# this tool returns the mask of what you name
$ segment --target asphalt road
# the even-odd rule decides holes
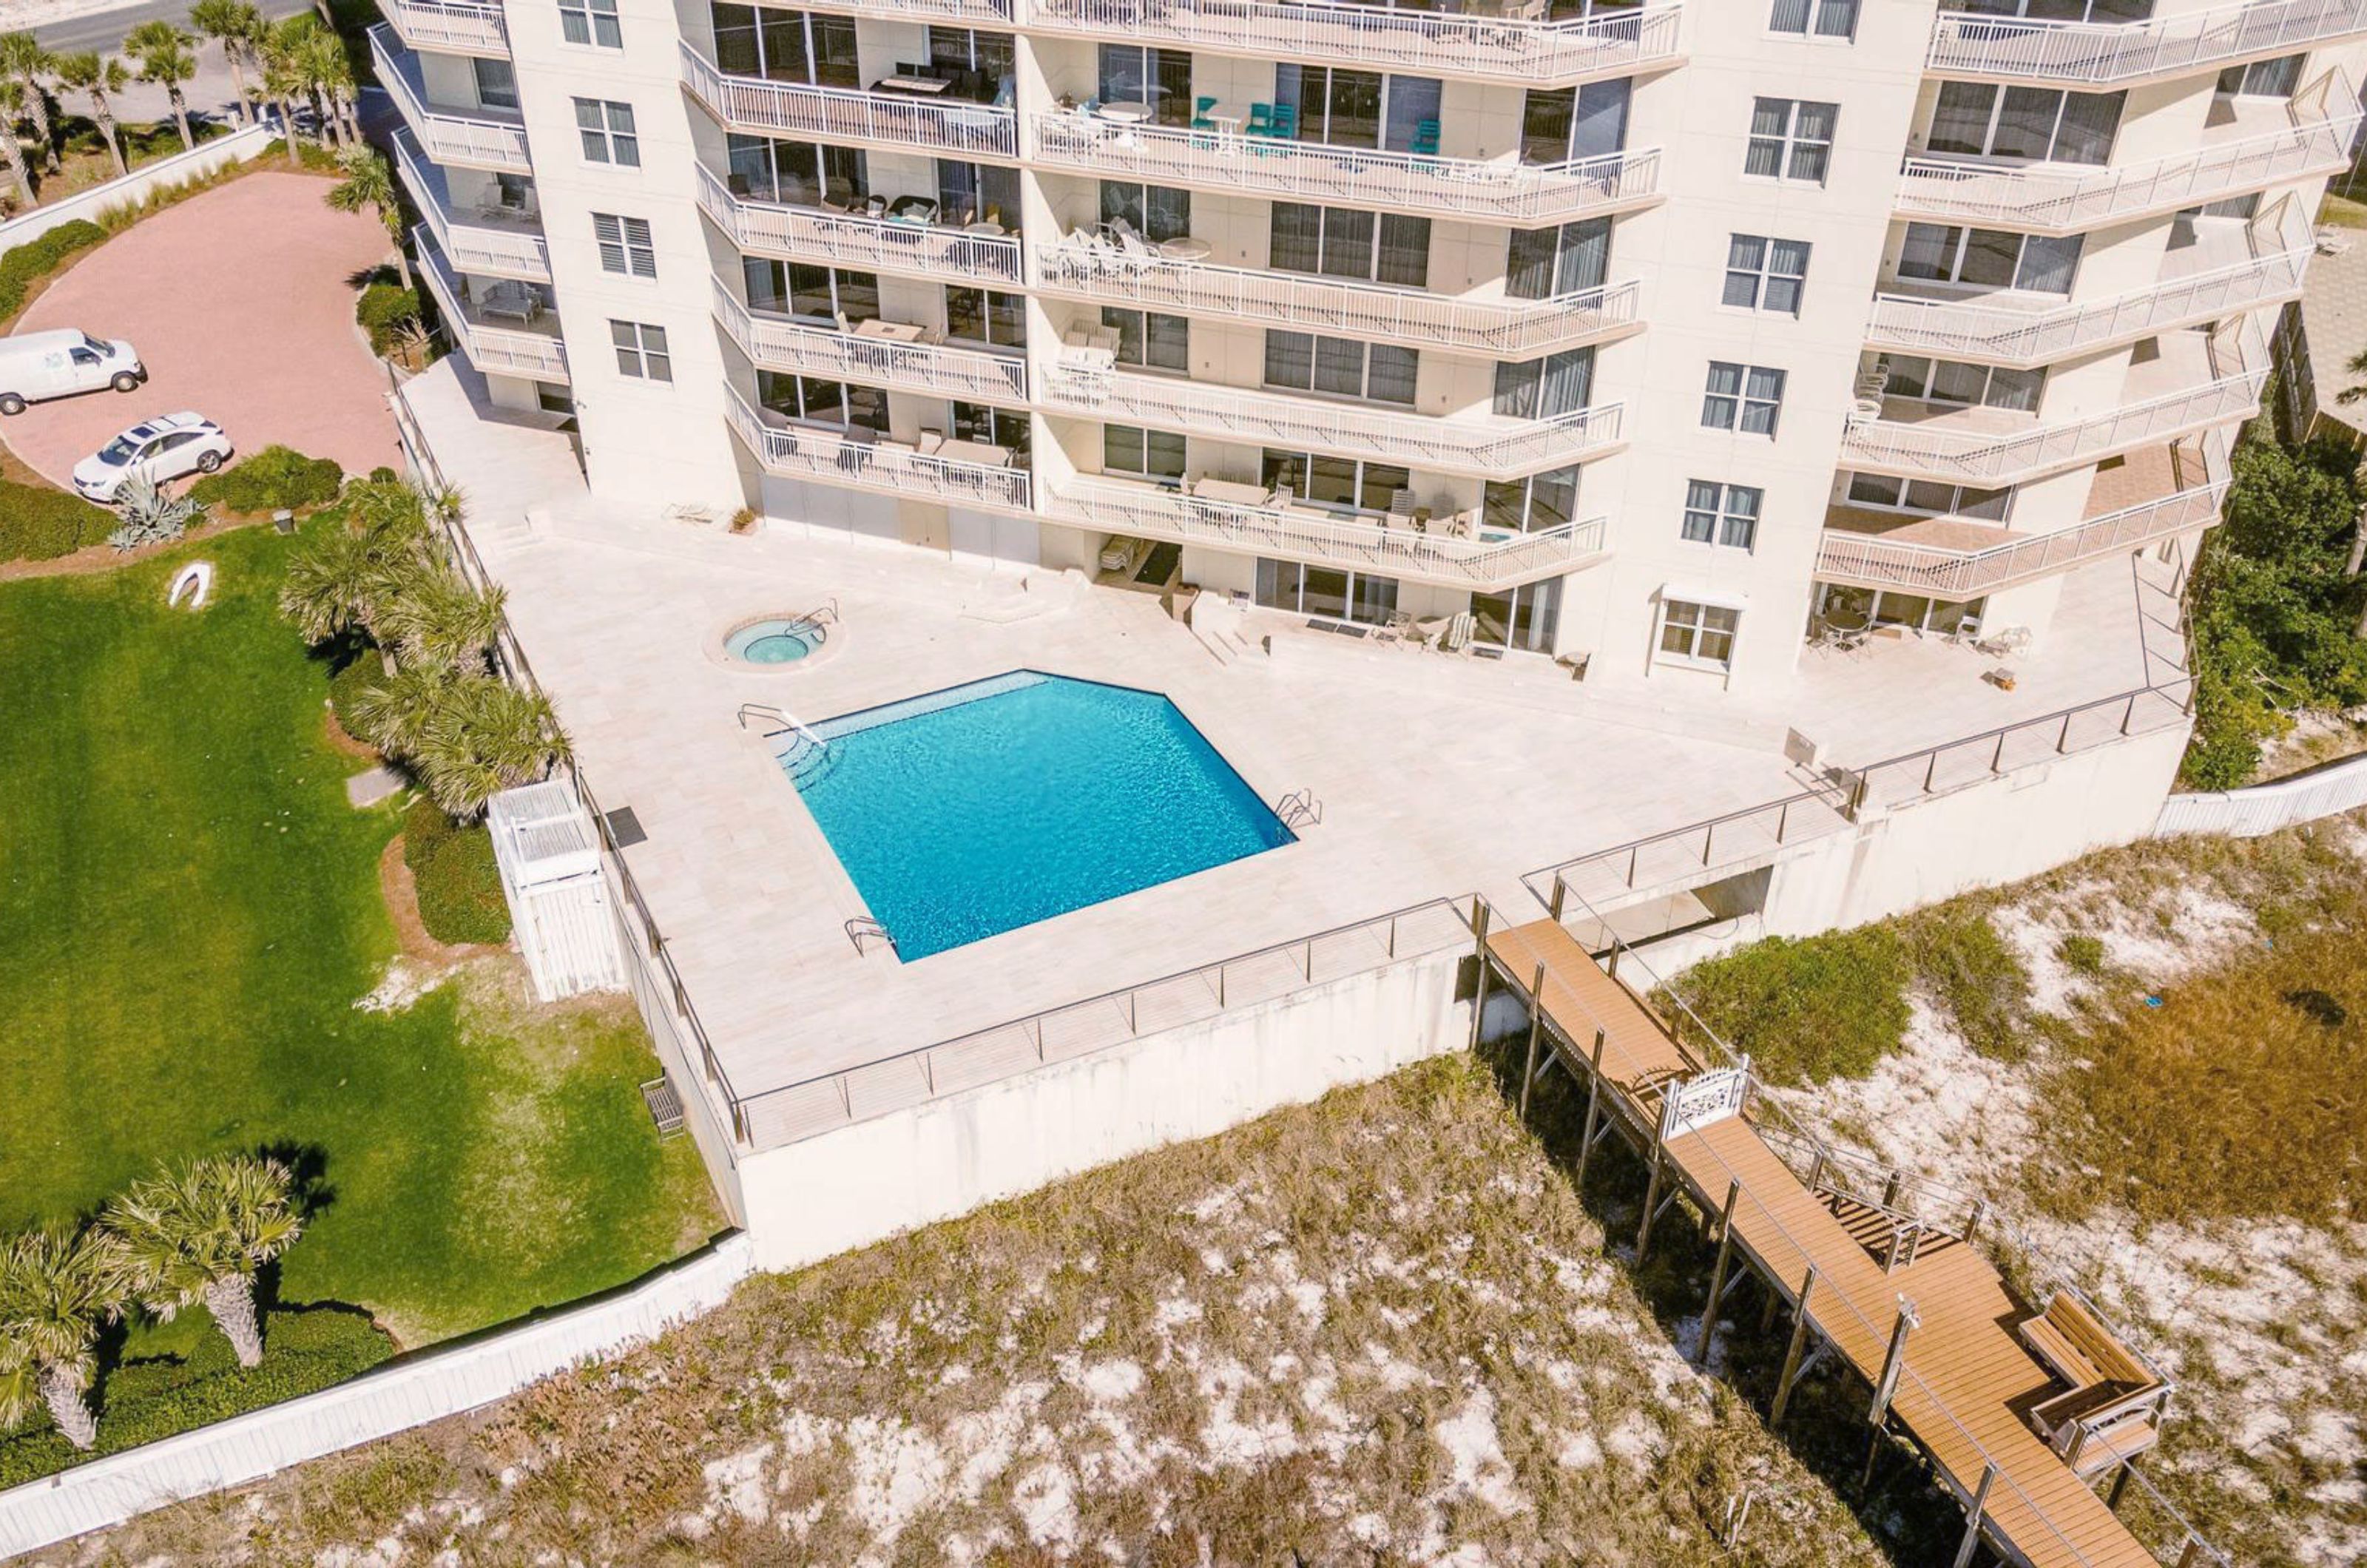
[[[113,53],[126,33],[144,21],[159,17],[186,24],[189,0],[136,0],[117,8],[65,20],[34,29],[39,41],[49,50],[61,52],[96,51]],[[266,17],[275,19],[311,8],[309,0],[256,0]]]

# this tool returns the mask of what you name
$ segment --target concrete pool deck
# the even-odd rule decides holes
[[[1221,663],[1153,597],[775,525],[756,536],[606,508],[585,494],[563,436],[474,415],[460,374],[441,368],[412,384],[411,402],[445,473],[469,494],[470,536],[508,593],[508,613],[605,810],[630,807],[648,839],[625,853],[732,1086],[743,1098],[1436,897],[1481,892],[1507,911],[1534,908],[1518,878],[1533,868],[1795,794],[1810,782],[1785,759],[1785,727],[1814,714],[1840,761],[1869,761],[2131,688],[2146,679],[2129,564],[2112,560],[2067,582],[2057,636],[2009,694],[1979,680],[1995,661],[1954,646],[1914,640],[1806,660],[1790,713],[1603,698],[1541,660],[1487,663],[1311,632],[1274,616],[1274,655]],[[738,708],[765,703],[811,722],[1020,668],[1163,692],[1268,804],[1306,789],[1323,810],[1294,844],[903,964],[876,942],[859,954],[846,926],[866,911],[795,790]],[[832,656],[765,671],[722,664],[709,651],[720,630],[749,617],[836,603]],[[1914,665],[1915,681],[1874,667],[1892,657]]]

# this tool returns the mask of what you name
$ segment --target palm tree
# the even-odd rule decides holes
[[[322,97],[321,52],[316,43],[323,27],[311,14],[297,14],[270,26],[262,43],[266,89],[281,103],[284,124],[292,137],[292,119],[285,118],[291,99],[308,99],[316,114],[316,130],[320,145],[326,148],[342,141],[342,126],[324,107]]]
[[[94,118],[110,154],[118,176],[129,172],[111,101],[112,95],[124,91],[130,85],[130,74],[120,62],[91,51],[58,57],[55,67],[60,85],[69,90],[85,92],[89,99]]]
[[[493,675],[480,675],[453,680],[426,717],[421,740],[409,758],[431,798],[456,820],[472,820],[482,813],[493,793],[542,779],[570,754],[570,745],[547,698],[512,686]]]
[[[425,743],[430,723],[447,702],[455,676],[450,670],[428,665],[390,666],[386,675],[354,696],[351,716],[339,716],[354,735],[385,754],[404,757],[415,755]]]
[[[188,20],[200,36],[221,43],[224,59],[232,77],[239,118],[243,124],[251,119],[252,113],[245,73],[250,42],[264,22],[258,7],[245,0],[198,0],[190,7]]]
[[[18,31],[0,35],[0,75],[19,85],[23,88],[22,111],[30,120],[40,150],[41,165],[47,173],[56,174],[62,165],[50,114],[43,78],[53,67],[53,59],[30,32]]]
[[[414,287],[403,243],[404,223],[398,198],[395,175],[385,157],[357,141],[338,153],[337,164],[343,178],[324,195],[326,202],[338,210],[356,213],[368,209],[387,230],[403,289]]]
[[[13,79],[0,79],[0,157],[5,159],[21,207],[30,209],[37,199],[30,173],[17,132],[17,121],[22,113],[25,95],[22,84]]]
[[[177,1171],[161,1168],[109,1203],[99,1224],[113,1238],[132,1294],[166,1322],[182,1307],[202,1302],[231,1343],[243,1368],[258,1365],[263,1350],[255,1291],[255,1271],[285,1251],[302,1231],[303,1218],[294,1210],[293,1179],[285,1165],[266,1156],[231,1156],[198,1159]]]
[[[275,35],[267,31],[261,48],[261,88],[277,112],[281,135],[289,154],[293,154],[297,131],[294,109],[296,102],[306,94],[302,73],[293,58],[278,46]]]
[[[367,631],[385,646],[392,639],[378,636],[386,607],[397,602],[428,569],[414,548],[394,544],[376,531],[348,529],[327,534],[289,561],[279,598],[279,607],[311,643],[323,642],[356,629]],[[386,647],[391,661],[395,649]]]
[[[124,37],[125,51],[139,61],[141,80],[161,84],[166,90],[179,135],[187,150],[196,146],[182,85],[197,73],[197,62],[191,50],[195,40],[170,23],[160,18],[142,23]]]
[[[301,65],[309,83],[323,102],[325,116],[343,142],[359,144],[359,127],[352,107],[355,81],[344,41],[334,30],[310,25],[300,46]],[[311,17],[292,18],[311,23]]]
[[[86,1395],[95,1370],[94,1346],[100,1326],[119,1315],[128,1299],[127,1280],[113,1238],[96,1231],[50,1227],[20,1234],[0,1250],[0,1425],[13,1425],[24,1418],[34,1394],[46,1404],[60,1433],[76,1449],[88,1450],[96,1440],[96,1417]]]
[[[503,621],[504,597],[498,586],[482,596],[449,569],[421,572],[403,593],[387,604],[375,630],[382,643],[391,641],[400,650],[402,663],[463,673],[481,673]]]

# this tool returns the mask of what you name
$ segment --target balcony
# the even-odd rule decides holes
[[[2121,25],[2041,21],[1942,11],[1936,19],[1925,67],[1931,74],[2065,86],[2124,85],[2150,79],[2214,70],[2234,62],[2303,51],[2317,41],[2367,31],[2367,0],[2255,0],[2247,4],[2181,13]]]
[[[1526,164],[1511,153],[1484,162],[1213,131],[1131,124],[1077,110],[1058,110],[1031,116],[1034,160],[1041,164],[1167,184],[1274,195],[1306,202],[1345,204],[1513,222],[1563,221],[1639,207],[1658,200],[1659,150],[1624,152],[1558,164]]]
[[[1848,427],[1840,449],[1844,466],[1886,474],[1993,488],[2022,482],[2249,417],[2256,412],[2270,360],[2258,323],[2248,319],[2235,332],[2207,343],[2199,333],[2165,339],[2159,359],[2132,367],[2116,405],[2095,414],[2047,423],[1990,408],[1948,408],[1901,400],[1885,401],[1882,417]]]
[[[2342,171],[2362,118],[2355,90],[2337,72],[2329,72],[2291,104],[2292,122],[2281,129],[2203,145],[2193,151],[2129,165],[2079,168],[1909,158],[1904,163],[1897,209],[1903,216],[1973,223],[2010,230],[2061,233],[2090,229],[2109,221],[2195,207],[2232,195]]]
[[[2108,486],[2101,474],[2090,497],[2090,515],[2073,527],[2050,534],[2026,534],[1957,519],[1935,518],[1904,521],[1899,516],[1859,508],[1835,507],[1823,529],[1815,575],[1819,581],[1908,592],[1959,603],[2115,554],[2125,554],[2215,522],[2227,485],[2224,441],[2214,432],[2199,443],[2156,448],[2131,457],[2124,482]],[[2129,502],[2129,492],[2152,492]]]
[[[765,470],[779,476],[938,502],[950,505],[1030,513],[1030,475],[1024,469],[946,458],[862,431],[792,423],[751,403],[735,389],[727,388],[730,425]]]
[[[521,118],[514,112],[473,107],[459,110],[430,106],[416,57],[402,47],[390,28],[382,23],[368,31],[377,76],[427,157],[437,164],[509,173],[531,173],[527,136]]]
[[[379,0],[379,8],[402,41],[412,50],[423,49],[501,59],[511,56],[504,19],[498,4],[451,3],[447,0]]]
[[[1605,558],[1606,523],[1598,517],[1539,532],[1466,537],[1387,525],[1372,513],[1370,522],[1342,517],[1314,505],[1250,505],[1206,499],[1154,485],[1082,475],[1048,493],[1048,516],[1109,534],[1178,542],[1477,591],[1495,591],[1580,570]]]
[[[727,183],[701,165],[697,169],[699,205],[740,250],[816,263],[932,277],[957,276],[991,285],[1016,287],[1023,281],[1020,243],[1014,237],[973,234],[961,228],[753,200],[733,194]]]
[[[2205,322],[2299,295],[2315,243],[2304,210],[2290,196],[2249,225],[2228,220],[2206,220],[2193,226],[2194,243],[2169,253],[2160,280],[2149,288],[2103,299],[2049,305],[2046,299],[2007,291],[1970,297],[1922,296],[1901,292],[1875,296],[1867,340],[1875,346],[2028,368],[2172,329]]]
[[[820,137],[897,148],[921,148],[1007,160],[1017,157],[1016,118],[1011,108],[966,101],[949,102],[905,93],[806,85],[728,75],[685,40],[680,46],[685,85],[716,118],[731,130],[752,133]]]
[[[922,341],[866,335],[864,327],[896,329],[889,323],[862,323],[850,333],[750,310],[718,279],[714,287],[714,312],[727,333],[753,363],[769,369],[855,380],[889,388],[946,397],[1013,404],[1026,402],[1026,368],[1024,357]]]
[[[411,131],[403,130],[393,136],[397,171],[405,188],[434,235],[438,248],[464,272],[543,283],[551,282],[548,248],[537,218],[500,208],[459,208],[453,203],[444,170],[425,158]]]
[[[810,9],[896,21],[957,21],[1009,28],[1014,17],[1013,0],[811,0]]]
[[[1156,43],[1179,42],[1211,51],[1554,86],[1670,64],[1681,58],[1678,4],[1649,6],[1578,20],[1537,21],[1455,14],[1452,5],[1430,11],[1334,0],[1036,0],[1027,20],[1030,30],[1071,32]]]
[[[1467,300],[1408,288],[1277,271],[1236,267],[1119,249],[1078,233],[1058,245],[1033,248],[1034,284],[1048,294],[1192,315],[1209,316],[1492,355],[1523,355],[1601,341],[1637,330],[1639,284],[1631,281],[1537,300]]]
[[[527,378],[538,381],[566,384],[570,379],[566,353],[554,317],[516,296],[493,297],[489,290],[481,298],[466,280],[455,276],[442,254],[425,243],[419,246],[418,270],[455,344],[480,372]],[[526,286],[513,282],[500,287],[523,291]]]
[[[1501,478],[1540,471],[1603,456],[1620,447],[1623,404],[1596,405],[1551,418],[1529,420],[1453,420],[1397,412],[1369,401],[1336,401],[1308,394],[1259,391],[1181,378],[1061,365],[1047,375],[1042,401],[1047,408],[1221,440],[1281,445],[1439,470]]]

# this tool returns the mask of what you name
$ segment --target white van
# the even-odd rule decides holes
[[[135,390],[146,380],[148,373],[130,342],[101,340],[79,330],[64,329],[33,333],[0,339],[0,415],[17,415],[31,402],[108,388],[125,394]]]

